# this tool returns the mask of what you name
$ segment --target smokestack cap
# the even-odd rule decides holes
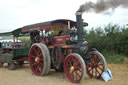
[[[76,15],[82,15],[82,12],[76,12]]]

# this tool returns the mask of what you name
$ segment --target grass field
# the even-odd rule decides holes
[[[124,63],[124,59],[127,58],[125,55],[113,54],[111,54],[111,55],[107,53],[104,55],[107,62],[107,63],[112,64],[123,64]]]

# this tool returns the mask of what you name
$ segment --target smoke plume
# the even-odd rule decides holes
[[[82,4],[78,10],[78,12],[86,12],[84,11],[89,12],[91,11],[97,13],[101,13],[106,11],[110,9],[114,10],[118,7],[120,6],[124,8],[128,8],[128,0],[97,0],[97,2],[96,3],[89,1],[91,2],[87,2],[84,4]]]

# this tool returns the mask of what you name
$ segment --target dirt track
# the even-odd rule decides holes
[[[66,79],[66,78],[63,72],[56,72],[51,70],[49,74],[46,76],[42,77],[33,75],[29,67],[29,65],[26,65],[21,68],[17,68],[16,70],[12,71],[11,71],[7,69],[7,65],[4,65],[4,68],[0,68],[0,85],[77,85],[79,84],[72,83]],[[86,75],[85,79],[80,82],[81,85],[128,85],[128,64],[109,64],[108,67],[112,72],[112,74],[114,78],[113,80],[106,82],[105,82],[101,80],[92,79],[90,78]]]

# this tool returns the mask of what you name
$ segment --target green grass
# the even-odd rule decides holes
[[[125,57],[126,59],[126,56],[122,54],[117,54],[113,52],[106,52],[102,54],[104,55],[106,60],[108,64],[123,64],[124,60]]]

